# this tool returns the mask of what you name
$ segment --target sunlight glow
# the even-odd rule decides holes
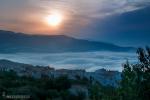
[[[52,13],[46,17],[46,21],[48,24],[48,25],[52,26],[56,26],[60,25],[63,20],[63,17],[61,13],[57,12],[54,12]]]

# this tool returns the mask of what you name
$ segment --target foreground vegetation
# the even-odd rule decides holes
[[[30,99],[33,100],[88,100],[86,99],[93,100],[150,100],[150,49],[146,47],[146,50],[139,48],[137,51],[139,61],[135,64],[130,64],[127,60],[127,63],[123,65],[124,69],[122,72],[122,80],[118,83],[118,87],[104,86],[92,80],[88,80],[87,78],[81,78],[78,76],[76,80],[70,79],[66,76],[62,76],[57,78],[44,76],[42,78],[38,79],[32,78],[34,77],[19,76],[13,71],[5,72],[7,71],[1,71],[0,74],[0,100],[5,100],[6,98],[2,97],[3,93],[7,94],[16,95],[30,95]],[[76,93],[73,93],[69,90],[71,89],[73,85],[77,85],[86,87],[88,91],[86,93],[82,91],[76,91]]]
[[[145,50],[141,48],[140,47],[137,51],[139,62],[136,64],[129,64],[128,60],[127,62],[124,66],[124,69],[122,73],[122,79],[120,85],[120,91],[119,91],[121,98],[119,99],[124,100],[150,100],[150,48],[147,47],[146,50]]]
[[[37,79],[36,79],[32,77],[27,77],[25,76],[21,77],[17,76],[17,74],[15,72],[11,71],[9,72],[0,72],[0,95],[2,96],[4,92],[8,95],[29,95],[31,100],[52,100],[58,98],[56,99],[65,100],[82,100],[84,99],[81,99],[85,97],[83,93],[77,93],[77,95],[71,94],[68,90],[73,84],[77,83],[79,83],[69,79],[68,78],[67,76],[64,76],[56,78],[49,78],[46,76],[41,77],[43,78]],[[0,100],[5,99],[5,97],[1,97]],[[82,80],[84,85],[86,85],[86,81],[84,84],[84,80]]]

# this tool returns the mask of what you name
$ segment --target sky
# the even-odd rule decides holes
[[[0,30],[8,30],[25,33],[32,34],[45,34],[49,35],[62,34],[79,38],[87,39],[91,40],[108,42],[120,45],[129,46],[142,46],[149,45],[150,41],[149,36],[150,38],[150,0],[0,0]],[[46,18],[53,12],[57,12],[64,18],[59,26],[55,27],[48,25]]]

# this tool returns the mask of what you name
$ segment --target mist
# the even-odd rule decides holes
[[[132,63],[136,63],[137,62],[137,58],[135,53],[131,52],[105,52],[100,51],[96,52],[89,52],[67,53],[30,53],[23,53],[5,54],[0,54],[0,59],[6,59],[17,62],[28,64],[38,65],[42,65],[47,66],[47,65],[56,69],[84,69],[89,72],[90,72],[103,68],[110,70],[113,70],[122,71],[123,67],[122,68],[122,64],[126,63],[127,59],[128,60]]]

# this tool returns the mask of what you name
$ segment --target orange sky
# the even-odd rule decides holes
[[[53,34],[57,34],[70,33],[74,33],[89,24],[93,18],[101,18],[114,13],[119,13],[132,10],[137,9],[136,7],[129,5],[128,4],[127,0],[112,0],[111,2],[108,0],[3,0],[1,1],[0,2],[0,29],[13,30],[13,31],[22,32],[32,33]],[[60,12],[61,12],[64,19],[57,29],[48,25],[44,20],[44,18],[50,14],[52,12],[56,10]],[[135,0],[135,2],[143,2],[147,0],[145,0]]]

